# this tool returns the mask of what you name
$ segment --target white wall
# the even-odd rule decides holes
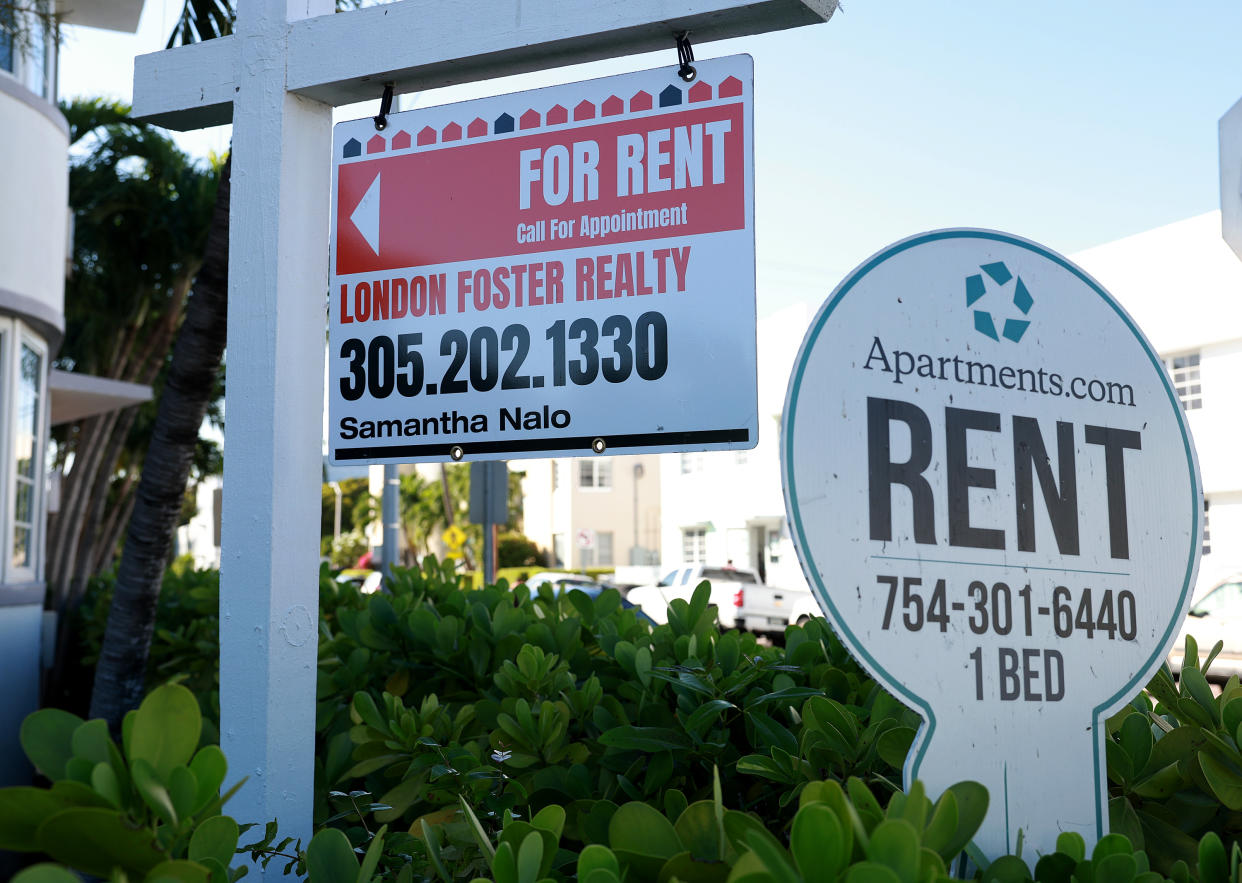
[[[50,118],[48,112],[60,117],[54,107],[21,86],[4,72],[0,72],[0,134],[0,206],[0,289],[37,301],[44,309],[58,316],[63,315],[63,286],[67,245],[68,207],[67,136],[64,129]]]
[[[723,564],[731,558],[736,566],[757,566],[759,556],[764,555],[767,583],[788,588],[803,588],[805,583],[786,529],[779,452],[780,422],[790,370],[816,305],[795,304],[757,322],[757,344],[759,439],[755,449],[742,452],[709,452],[688,457],[692,471],[683,474],[681,454],[662,455],[662,510],[664,563],[671,565],[682,563],[683,529],[710,524],[706,539],[707,563]],[[778,531],[781,537],[770,549],[760,548],[759,532]]]
[[[1074,260],[1098,279],[1131,315],[1157,351],[1163,357],[1199,352],[1202,407],[1186,412],[1197,452],[1204,490],[1209,503],[1210,553],[1202,558],[1197,592],[1229,573],[1242,570],[1242,426],[1242,263],[1221,238],[1221,212],[1212,212],[1109,243],[1074,255]]]

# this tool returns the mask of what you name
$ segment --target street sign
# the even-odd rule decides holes
[[[989,787],[991,806],[976,842],[989,857],[1015,849],[1019,830],[1035,853],[1053,851],[1059,831],[1078,831],[1091,843],[1108,831],[1104,720],[1138,692],[1166,656],[1189,602],[1200,555],[1202,499],[1195,454],[1182,407],[1158,356],[1118,303],[1080,268],[1037,244],[1006,234],[975,230],[946,230],[916,236],[886,248],[850,274],[823,305],[808,331],[792,372],[783,420],[782,473],[792,534],[808,581],[837,632],[862,664],[889,690],[920,711],[926,721],[907,756],[906,781],[921,778],[934,794],[965,777]]]
[[[449,550],[451,554],[455,555],[459,553],[467,538],[465,533],[458,525],[451,525],[442,532],[442,539],[445,545]]]
[[[338,124],[334,133],[329,362],[329,443],[331,462],[410,462],[749,448],[757,443],[752,145],[752,66],[749,55],[699,62],[696,81],[683,83],[671,67],[391,115],[381,133],[370,119]]]
[[[594,548],[596,543],[596,532],[590,528],[582,528],[577,533],[577,544],[580,549],[585,550],[589,550]]]

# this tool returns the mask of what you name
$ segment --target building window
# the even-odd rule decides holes
[[[703,452],[689,452],[680,454],[680,471],[682,475],[703,471]]]
[[[614,566],[614,533],[610,531],[596,531],[596,564],[599,566]]]
[[[10,73],[14,72],[15,54],[15,10],[10,6],[0,5],[0,69]]]
[[[562,533],[555,533],[552,538],[552,547],[553,567],[562,568],[566,566],[567,552],[566,536]]]
[[[1166,357],[1164,361],[1166,368],[1169,372],[1183,409],[1187,411],[1202,408],[1202,398],[1200,378],[1200,353],[1194,352],[1178,356]]]
[[[683,529],[683,561],[688,564],[702,563],[706,562],[706,528],[700,527]]]
[[[578,488],[607,489],[612,489],[612,465],[611,460],[597,459],[578,460]]]
[[[1208,498],[1204,497],[1203,528],[1202,555],[1208,555],[1211,551],[1209,510],[1210,506]]]
[[[3,469],[8,479],[4,497],[6,512],[4,571],[5,582],[37,579],[42,538],[43,502],[43,460],[45,413],[45,354],[36,339],[19,334],[12,336],[11,350],[4,335],[0,335],[0,358],[6,370],[0,372],[0,384],[4,386],[7,412],[1,416],[0,427],[10,427],[3,440],[5,451]]]

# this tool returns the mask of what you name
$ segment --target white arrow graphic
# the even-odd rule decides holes
[[[380,173],[377,173],[373,181],[351,215],[350,220],[362,235],[375,254],[379,255],[380,194]]]

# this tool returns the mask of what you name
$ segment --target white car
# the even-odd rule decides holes
[[[1219,581],[1194,603],[1173,647],[1169,657],[1170,666],[1176,674],[1182,668],[1186,634],[1194,636],[1202,660],[1218,641],[1224,641],[1223,650],[1210,665],[1207,672],[1211,678],[1223,680],[1234,674],[1242,676],[1242,572]]]
[[[627,599],[639,607],[657,624],[667,623],[667,607],[670,602],[678,598],[689,601],[699,583],[705,579],[711,583],[710,603],[717,606],[719,626],[726,629],[743,625],[739,618],[747,588],[761,586],[758,575],[749,569],[699,564],[682,566],[668,571],[657,583],[633,588],[627,593]]]

